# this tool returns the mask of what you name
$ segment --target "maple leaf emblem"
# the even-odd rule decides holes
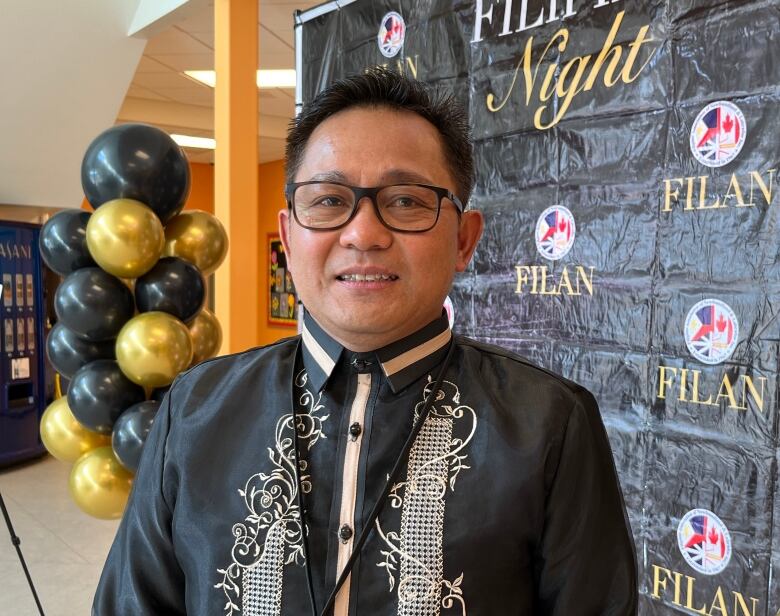
[[[734,125],[733,117],[727,114],[726,117],[725,121],[723,123],[723,127],[725,131],[729,133],[732,132]]]
[[[718,331],[722,333],[725,330],[727,323],[722,314],[718,320],[717,320],[716,324]]]

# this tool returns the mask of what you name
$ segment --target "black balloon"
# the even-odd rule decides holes
[[[98,342],[93,342],[80,337],[61,323],[57,323],[49,333],[46,342],[46,351],[48,359],[56,371],[61,375],[70,379],[80,368],[92,361],[99,359],[111,359],[115,357],[114,340]]]
[[[86,365],[76,372],[69,386],[67,397],[69,406],[75,418],[83,425],[91,430],[105,434],[110,434],[114,424],[125,409],[145,400],[145,392],[143,388],[129,380],[121,371],[117,362],[112,360],[96,360]]]
[[[170,389],[170,385],[162,387],[153,389],[150,395],[150,399],[156,401],[161,402]]]
[[[117,458],[123,466],[132,472],[136,471],[141,457],[142,449],[153,423],[154,419],[161,403],[152,399],[134,405],[124,411],[114,425],[112,436],[112,446]]]
[[[108,201],[120,198],[127,198],[139,201],[150,207],[164,223],[182,210],[190,189],[190,171],[186,157],[180,147],[164,131],[145,124],[125,124],[110,128],[99,135],[89,146],[82,162],[81,179],[84,192],[91,205],[96,208]]]
[[[59,320],[78,335],[93,341],[107,340],[116,337],[122,327],[134,314],[134,305],[132,293],[122,281],[97,267],[88,267],[76,271],[68,275],[57,289],[54,302],[55,310]]]
[[[85,267],[96,266],[88,250],[86,240],[86,227],[91,214],[82,210],[64,210],[51,217],[42,227],[39,238],[39,246],[42,258],[48,267],[57,273],[64,276],[76,270]]]
[[[197,267],[185,260],[177,257],[164,257],[148,272],[136,280],[135,288],[136,304],[140,312],[161,311],[171,314],[184,322],[192,320],[202,308],[205,300],[205,285],[202,275]]]

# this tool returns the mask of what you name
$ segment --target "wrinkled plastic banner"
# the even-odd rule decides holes
[[[296,17],[299,105],[334,80],[382,64],[453,93],[468,108],[479,175],[470,206],[484,211],[487,227],[471,268],[457,279],[452,294],[457,332],[508,348],[589,388],[599,401],[623,487],[636,542],[640,570],[641,614],[694,613],[729,616],[780,615],[780,449],[778,445],[778,359],[780,355],[780,201],[777,184],[780,161],[780,6],[775,0],[728,2],[721,0],[547,0],[398,1],[361,0],[326,4]]]

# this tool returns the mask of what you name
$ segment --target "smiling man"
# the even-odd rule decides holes
[[[304,306],[302,335],[267,347],[205,362],[178,379],[163,403],[147,442],[131,498],[101,579],[94,605],[95,614],[173,614],[389,616],[635,615],[637,598],[634,549],[607,439],[594,398],[584,389],[502,350],[453,335],[441,307],[456,273],[466,269],[483,228],[481,213],[465,209],[475,179],[466,117],[451,98],[433,95],[423,85],[387,71],[376,70],[332,85],[305,107],[290,129],[287,150],[288,208],[279,214],[280,231],[295,284]]]

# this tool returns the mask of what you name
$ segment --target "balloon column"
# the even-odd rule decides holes
[[[58,398],[46,410],[41,420],[41,438],[48,451],[57,458],[73,464],[69,485],[72,499],[89,515],[107,519],[119,517],[124,509],[144,444],[165,391],[180,371],[217,354],[221,345],[222,333],[215,315],[204,308],[206,288],[203,276],[214,272],[226,256],[228,241],[223,227],[213,215],[199,211],[181,212],[190,189],[189,165],[183,152],[165,132],[145,124],[126,124],[106,130],[91,143],[82,162],[81,183],[94,213],[78,210],[60,211],[45,224],[40,235],[40,250],[46,265],[65,278],[56,291],[54,305],[58,321],[47,337],[46,348],[50,363],[59,374],[70,380],[67,396]]]

